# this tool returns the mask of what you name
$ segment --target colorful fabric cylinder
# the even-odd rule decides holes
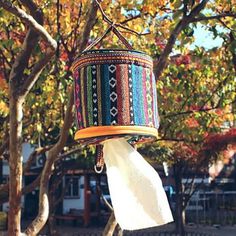
[[[153,63],[151,58],[143,53],[135,51],[125,50],[91,50],[83,53],[73,64],[72,69],[75,80],[75,102],[78,130],[74,138],[86,144],[97,143],[115,137],[125,137],[129,140],[137,142],[147,141],[156,137],[159,124],[158,119],[156,89],[156,85],[155,78],[152,71],[153,67]]]

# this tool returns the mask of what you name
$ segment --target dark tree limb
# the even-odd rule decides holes
[[[52,146],[44,146],[46,147],[41,147],[34,150],[30,155],[24,167],[24,173],[27,173],[30,169],[37,156],[38,156],[45,153],[45,152],[49,150]]]
[[[228,12],[230,13],[224,13],[217,15],[209,16],[205,16],[197,17],[191,20],[191,22],[195,22],[206,21],[217,19],[216,20],[228,17],[236,18],[236,13]]]
[[[23,186],[22,193],[22,194],[26,194],[32,192],[35,188],[39,186],[40,182],[41,176],[40,173],[35,180],[31,183],[24,187]]]
[[[161,75],[166,66],[168,57],[172,50],[178,37],[181,32],[201,11],[206,5],[209,0],[204,0],[194,8],[192,10],[189,15],[183,15],[182,19],[179,22],[175,27],[171,33],[171,34],[168,39],[167,43],[164,49],[159,58],[158,62],[154,65],[155,67],[155,73],[157,80]]]
[[[21,89],[20,90],[20,95],[24,96],[25,97],[29,92],[37,80],[40,75],[42,71],[45,67],[51,60],[52,58],[55,54],[55,50],[48,50],[45,54],[43,58],[41,60],[36,63],[31,72],[29,76],[26,78],[24,83]]]

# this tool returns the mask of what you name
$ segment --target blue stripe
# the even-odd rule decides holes
[[[145,124],[145,121],[143,113],[144,109],[143,105],[142,88],[142,67],[132,64],[132,72],[133,90],[133,103],[134,117],[134,121],[135,125],[141,125]]]
[[[110,94],[109,77],[109,69],[107,64],[103,65],[101,65],[101,82],[102,100],[102,124],[105,125],[109,125],[111,124],[110,107]]]

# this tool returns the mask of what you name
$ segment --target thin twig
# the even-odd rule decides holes
[[[121,28],[126,30],[131,33],[139,36],[148,34],[146,33],[140,33],[123,25],[121,25],[125,23],[129,21],[127,20],[120,23],[113,22],[106,14],[102,8],[101,4],[97,1],[99,0],[95,0],[98,5],[100,11],[102,15],[104,21],[115,28]],[[132,19],[136,19],[134,18],[136,17],[132,18]],[[137,16],[136,18],[138,18]]]
[[[120,24],[124,24],[128,23],[128,22],[141,17],[141,14],[137,14],[139,15],[132,16],[128,18],[127,19],[120,22]]]

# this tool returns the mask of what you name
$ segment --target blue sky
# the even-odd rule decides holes
[[[218,36],[219,37],[214,38],[214,37],[213,33],[207,30],[203,24],[198,23],[196,28],[194,28],[194,33],[195,41],[190,47],[190,49],[194,49],[195,46],[203,47],[207,49],[210,49],[216,47],[221,46],[223,42],[223,39]],[[216,29],[221,32],[223,32],[223,29],[219,27]]]

